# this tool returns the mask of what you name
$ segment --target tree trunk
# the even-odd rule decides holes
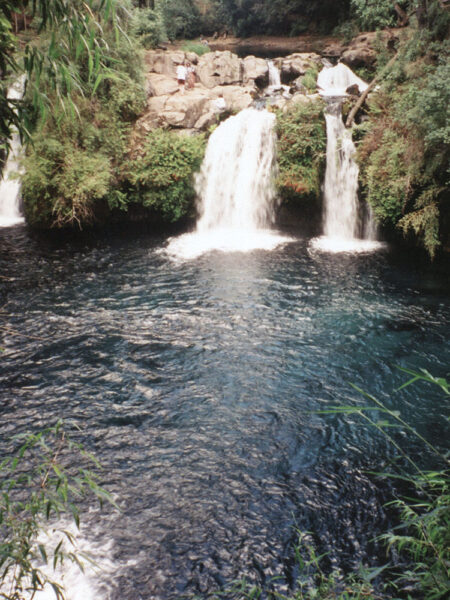
[[[409,21],[409,17],[406,12],[402,9],[398,3],[396,2],[394,6],[396,12],[398,16],[398,25],[399,27],[403,27],[407,25]]]
[[[345,125],[350,128],[358,111],[361,107],[365,101],[368,95],[373,89],[379,80],[384,74],[392,65],[395,61],[398,55],[396,53],[390,60],[383,69],[372,81],[367,88],[361,95],[358,100],[353,107],[348,115]]]

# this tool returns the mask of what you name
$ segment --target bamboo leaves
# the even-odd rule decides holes
[[[100,486],[96,475],[88,468],[90,463],[99,464],[81,446],[67,437],[62,423],[58,422],[55,426],[35,434],[14,438],[22,443],[15,455],[4,460],[0,465],[0,534],[0,596],[6,600],[22,600],[23,590],[28,589],[32,597],[47,585],[51,586],[57,598],[64,600],[64,590],[57,582],[52,580],[48,573],[35,565],[51,563],[54,569],[66,560],[74,562],[83,568],[81,558],[88,558],[78,552],[74,535],[67,529],[49,525],[56,522],[64,515],[70,515],[78,529],[80,524],[79,501],[89,494],[100,500],[114,503],[107,491]],[[42,533],[50,528],[51,533],[46,541],[42,541]],[[51,544],[52,539],[57,539],[56,545]],[[76,461],[80,466],[75,469]],[[70,545],[67,551],[66,542]]]

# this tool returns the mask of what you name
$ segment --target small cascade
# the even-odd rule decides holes
[[[354,74],[350,68],[343,64],[340,63],[335,66],[324,67],[319,74],[317,80],[317,86],[321,95],[326,96],[339,97],[346,96],[346,91],[350,86],[357,85],[361,93],[367,89],[368,84]]]
[[[249,109],[244,110],[220,124],[210,137],[201,169],[196,178],[196,191],[198,195],[198,207],[199,217],[195,232],[172,239],[167,249],[170,255],[185,258],[193,258],[207,251],[215,249],[226,251],[246,251],[258,248],[271,249],[289,239],[278,235],[269,229],[274,222],[275,210],[275,190],[273,181],[276,167],[275,154],[274,114],[264,110]]]
[[[16,176],[21,173],[20,161],[22,149],[19,133],[14,131],[10,144],[10,152],[3,171],[3,179],[0,180],[0,226],[11,226],[23,222],[24,220],[20,210],[20,181]],[[23,97],[25,82],[25,76],[23,75],[14,83],[8,91],[8,99],[18,100]]]
[[[331,67],[325,67],[319,74],[317,84],[322,96],[328,99],[325,113],[327,133],[326,170],[323,193],[324,197],[324,214],[323,218],[324,236],[314,241],[314,246],[326,251],[369,251],[381,246],[376,240],[376,226],[369,206],[365,211],[365,216],[361,216],[361,209],[358,197],[358,180],[359,168],[354,158],[356,150],[352,138],[352,132],[345,127],[342,118],[342,101],[349,86],[357,85],[361,93],[367,88],[367,84],[353,73],[349,68],[342,64]]]
[[[268,102],[271,103],[279,97],[290,98],[290,87],[281,83],[281,77],[279,68],[275,64],[273,60],[267,60],[268,72],[268,85],[264,91],[264,96],[269,98]]]
[[[277,68],[272,60],[268,60],[267,62],[268,66],[269,82],[269,87],[273,88],[280,88],[281,86],[281,81],[279,69]]]

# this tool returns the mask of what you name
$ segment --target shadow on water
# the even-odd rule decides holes
[[[404,380],[396,365],[428,369],[444,376],[448,368],[450,331],[449,290],[444,276],[411,264],[389,253],[329,255],[311,250],[307,239],[299,239],[269,252],[230,253],[212,252],[190,261],[174,262],[164,253],[165,239],[141,234],[56,241],[28,234],[24,227],[0,231],[1,341],[0,383],[2,390],[0,431],[3,449],[12,434],[37,429],[63,416],[81,425],[83,442],[95,452],[105,467],[105,484],[122,507],[122,515],[86,513],[87,533],[117,567],[112,575],[97,574],[98,597],[132,599],[173,599],[184,593],[206,593],[240,576],[265,584],[273,575],[281,575],[279,590],[288,589],[297,575],[292,561],[295,526],[311,532],[317,552],[328,552],[328,565],[350,569],[362,562],[373,565],[381,551],[372,540],[388,522],[383,505],[388,489],[367,471],[381,469],[393,455],[385,439],[351,417],[318,415],[315,411],[328,406],[361,402],[348,383],[355,383],[397,410],[424,435],[443,444],[449,433],[443,429],[446,408],[436,390],[407,388],[395,394],[393,390]]]

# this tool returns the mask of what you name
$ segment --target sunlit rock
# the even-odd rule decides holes
[[[262,81],[267,80],[268,76],[268,66],[267,61],[261,58],[257,58],[253,56],[246,56],[242,61],[243,72],[242,73],[242,80],[244,84],[253,83]]]
[[[208,88],[212,88],[218,85],[229,85],[242,83],[242,70],[241,61],[237,55],[227,51],[219,52],[215,52],[207,53],[200,57],[196,70],[197,76],[202,84]]]

